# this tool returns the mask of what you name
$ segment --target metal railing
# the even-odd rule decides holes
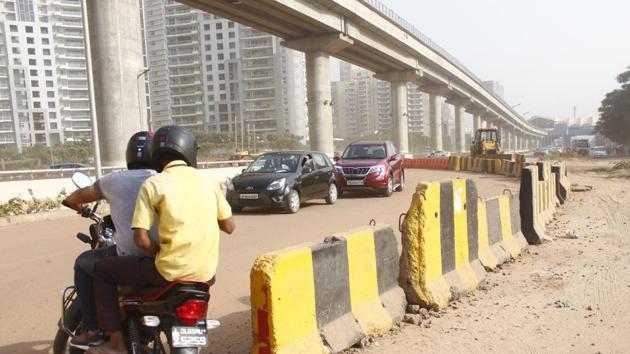
[[[31,180],[60,178],[69,177],[76,172],[83,172],[91,176],[95,176],[95,171],[94,167],[84,167],[80,168],[58,169],[40,169],[24,170],[0,171],[0,182],[5,181]],[[197,168],[202,169],[207,169],[227,167],[236,167],[248,165],[254,160],[229,160],[227,161],[218,161],[198,162]],[[102,167],[102,175],[109,173],[123,171],[128,168],[125,166],[117,166],[113,167]]]
[[[417,28],[403,18],[392,10],[377,0],[362,0],[368,5],[388,19],[393,23],[413,36],[421,42],[429,47],[466,74],[489,93],[497,100],[501,103],[522,122],[526,122],[524,118],[513,109],[506,101],[491,90],[486,88],[483,84],[483,81],[457,59],[436,43],[432,41],[429,37],[420,32]]]

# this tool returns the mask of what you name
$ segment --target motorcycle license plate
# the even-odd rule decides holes
[[[363,180],[348,180],[347,183],[347,185],[352,186],[362,186],[364,184]]]
[[[172,329],[172,346],[177,348],[188,347],[207,347],[207,328],[192,327],[188,327],[174,326]]]

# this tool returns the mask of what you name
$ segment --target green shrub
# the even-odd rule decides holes
[[[0,203],[0,217],[28,214],[32,214],[51,210],[59,208],[63,200],[67,195],[65,189],[60,192],[56,198],[36,198],[30,188],[29,193],[31,197],[30,201],[19,197],[12,198],[5,203]]]

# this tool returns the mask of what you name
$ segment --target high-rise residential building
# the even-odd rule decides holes
[[[306,137],[306,101],[305,66],[303,54],[280,46],[279,38],[220,17],[197,10],[171,0],[144,0],[144,11],[149,80],[151,114],[153,128],[172,123],[213,132],[222,132],[242,136],[248,132],[265,133],[288,133]]]
[[[333,116],[335,131],[335,136],[343,137],[367,135],[380,131],[388,131],[392,129],[391,101],[390,83],[376,79],[371,72],[344,62],[340,62],[340,80],[333,83]],[[427,96],[420,92],[415,84],[407,83],[408,121],[409,132],[417,132],[425,134],[425,111],[428,107]]]
[[[89,110],[89,98],[86,67],[86,53],[80,0],[0,0],[0,147],[13,147],[18,149],[35,144],[55,145],[61,142],[86,140],[91,138],[91,128]]]
[[[488,81],[483,81],[482,84],[488,89],[494,93],[502,99],[504,99],[504,87],[497,81],[490,80]]]

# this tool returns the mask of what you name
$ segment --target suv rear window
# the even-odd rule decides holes
[[[385,145],[381,144],[354,144],[356,145],[351,145],[347,148],[342,156],[342,159],[381,159],[386,158],[386,152]]]

